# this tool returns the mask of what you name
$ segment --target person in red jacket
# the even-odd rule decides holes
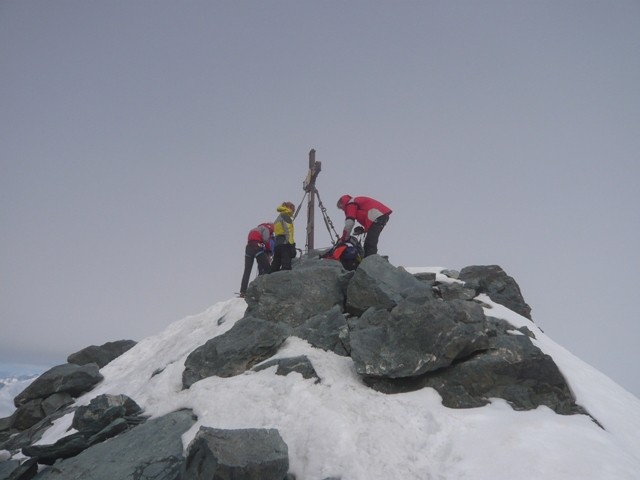
[[[272,223],[263,223],[250,230],[247,240],[247,244],[245,250],[245,266],[240,289],[240,297],[244,297],[247,289],[251,272],[253,266],[254,258],[258,265],[258,275],[269,273],[270,267],[271,243],[272,236],[274,231],[274,227]]]
[[[380,234],[387,223],[392,212],[390,208],[378,201],[372,198],[364,196],[353,197],[349,195],[342,195],[337,203],[337,207],[345,212],[345,224],[341,238],[341,241],[346,241],[350,236],[356,221],[361,224],[365,232],[367,232],[364,244],[364,258],[377,253],[377,246]]]

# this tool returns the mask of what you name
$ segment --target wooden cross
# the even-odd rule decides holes
[[[308,193],[307,216],[307,222],[306,233],[307,235],[305,248],[307,252],[313,250],[314,246],[314,213],[316,189],[315,185],[316,179],[321,170],[321,162],[315,161],[315,150],[311,149],[309,153],[309,168],[308,173],[303,185],[304,191]]]

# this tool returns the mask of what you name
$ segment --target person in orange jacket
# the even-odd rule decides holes
[[[356,221],[361,224],[366,234],[364,245],[364,257],[378,253],[377,247],[380,234],[387,223],[392,210],[388,207],[377,200],[364,196],[353,197],[349,195],[342,195],[337,203],[337,207],[345,212],[345,224],[342,235],[340,240],[344,242],[349,238]]]
[[[258,263],[258,275],[268,274],[270,270],[271,242],[275,226],[271,223],[263,223],[249,231],[245,253],[245,266],[240,289],[240,297],[245,297],[254,260]]]

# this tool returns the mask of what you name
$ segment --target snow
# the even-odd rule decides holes
[[[191,408],[198,417],[197,423],[182,436],[185,450],[201,425],[219,428],[277,428],[289,447],[290,470],[299,479],[318,480],[333,476],[348,480],[393,479],[483,479],[500,480],[527,479],[568,480],[637,479],[640,471],[640,400],[551,340],[529,320],[480,295],[487,315],[507,320],[517,328],[525,326],[535,334],[537,346],[553,357],[576,396],[577,402],[588,410],[604,428],[600,427],[586,415],[560,416],[544,406],[532,411],[516,412],[503,400],[496,399],[484,407],[471,409],[452,409],[444,407],[437,392],[429,388],[405,394],[386,395],[366,387],[356,373],[351,359],[318,349],[295,337],[288,338],[276,357],[307,355],[322,380],[319,384],[294,372],[285,377],[274,374],[276,367],[227,378],[211,377],[197,382],[188,390],[182,390],[182,373],[187,355],[208,340],[229,330],[244,314],[246,303],[241,299],[233,299],[216,304],[202,313],[179,320],[157,335],[145,339],[101,370],[105,381],[76,402],[82,406],[101,393],[126,394],[132,398],[151,416],[159,416],[181,408]],[[65,435],[71,423],[71,414],[56,422],[39,443],[51,443]],[[431,271],[447,279],[438,269],[414,268],[407,271]]]
[[[29,384],[36,378],[22,378],[10,377],[0,379],[0,418],[8,417],[15,411],[15,407],[12,399],[29,386]]]

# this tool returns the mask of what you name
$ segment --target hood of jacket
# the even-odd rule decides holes
[[[291,209],[284,205],[280,205],[276,209],[278,213],[285,214],[291,216],[292,216],[294,212]]]

